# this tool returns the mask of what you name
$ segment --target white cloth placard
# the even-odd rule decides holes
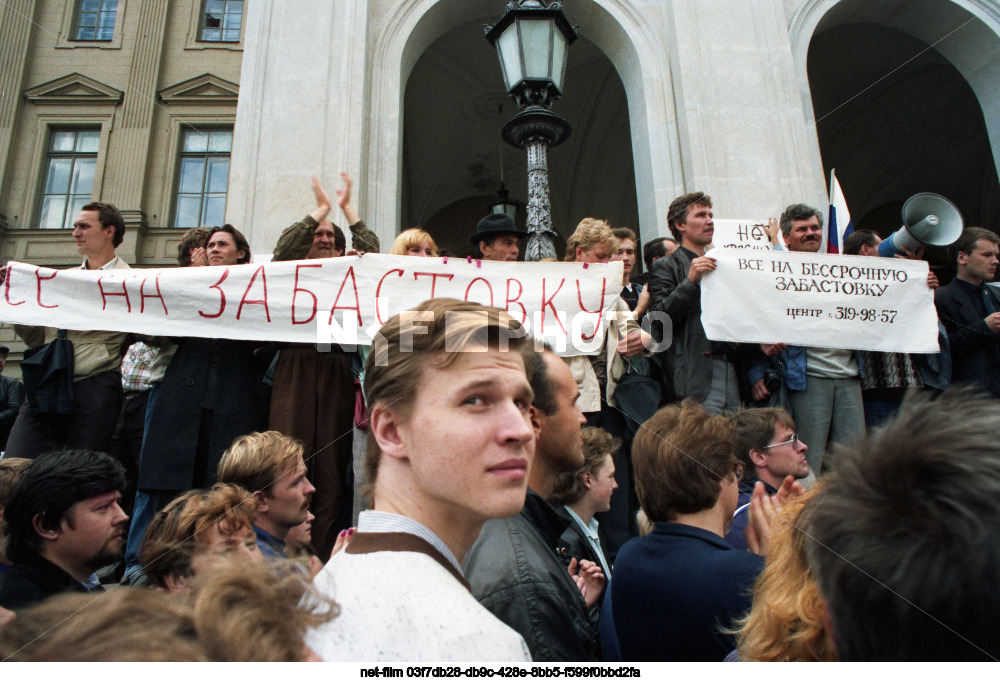
[[[708,253],[718,261],[717,269],[702,278],[702,322],[707,335],[711,340],[746,342],[780,342],[803,346],[915,353],[939,352],[937,317],[932,290],[927,286],[928,266],[926,262],[899,259],[762,250],[750,252],[740,249],[714,249]]]
[[[398,312],[410,309],[428,299],[450,297],[504,308],[536,337],[546,340],[564,357],[596,352],[593,340],[597,327],[605,328],[620,295],[623,266],[620,261],[606,264],[498,262],[369,254],[337,258],[229,266],[96,271],[50,269],[10,262],[0,301],[0,321],[81,330],[104,330],[163,336],[186,336],[286,342],[311,342],[367,345],[383,323]]]

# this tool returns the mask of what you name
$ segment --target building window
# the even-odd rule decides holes
[[[62,129],[51,132],[45,160],[44,177],[38,226],[44,229],[70,229],[74,218],[85,204],[91,200],[101,134],[100,129]]]
[[[204,0],[200,26],[200,40],[212,42],[239,42],[244,0]]]
[[[118,0],[78,0],[73,35],[75,40],[94,41],[109,41],[113,39],[118,4]]]
[[[233,129],[198,130],[185,128],[182,138],[178,172],[177,191],[173,223],[173,227],[186,228],[223,224],[224,220]]]

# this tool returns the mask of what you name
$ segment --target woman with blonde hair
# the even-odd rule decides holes
[[[806,536],[798,527],[803,510],[820,486],[803,495],[791,498],[785,503],[772,527],[771,543],[764,567],[753,589],[753,604],[747,615],[736,623],[737,651],[740,661],[836,661],[833,641],[824,630],[822,597],[815,577],[806,560],[805,544]]]
[[[619,379],[629,371],[626,359],[642,354],[649,345],[649,334],[640,329],[638,322],[626,303],[619,295],[608,317],[610,321],[604,329],[604,337],[596,354],[571,356],[567,361],[580,393],[576,404],[584,413],[588,426],[598,426],[622,440],[623,446],[614,451],[615,478],[621,490],[612,500],[611,508],[601,518],[608,556],[612,563],[619,549],[631,536],[631,520],[630,503],[631,497],[628,451],[631,445],[624,413],[620,411],[614,397]],[[605,220],[588,217],[580,221],[567,241],[565,261],[583,263],[585,269],[589,264],[606,263],[618,252],[619,240]],[[619,284],[613,282],[611,288],[617,293]]]
[[[614,234],[611,228],[605,220],[587,217],[580,221],[575,230],[567,241],[567,246],[564,260],[568,262],[580,262],[593,263],[608,262],[618,251],[618,239]]]
[[[422,257],[437,257],[437,247],[433,239],[429,233],[419,228],[411,228],[400,233],[396,238],[389,252],[394,255],[408,255]]]

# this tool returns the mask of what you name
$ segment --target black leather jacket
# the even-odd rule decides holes
[[[594,550],[579,524],[573,521],[560,537],[556,551],[564,565],[568,568],[574,557],[578,560],[588,560],[603,568],[600,558]],[[589,609],[589,615],[595,629],[597,629],[603,597]],[[605,575],[606,580],[610,580],[610,575]]]
[[[711,387],[711,343],[706,336],[701,321],[701,290],[699,285],[691,282],[687,275],[692,261],[689,252],[679,247],[674,253],[655,262],[651,268],[647,288],[650,294],[650,310],[668,314],[673,322],[672,344],[665,352],[666,360],[662,369],[671,375],[677,399],[692,398],[698,401],[704,401]]]
[[[513,517],[488,521],[465,561],[464,572],[478,601],[502,621],[522,635],[529,648],[534,661],[561,662],[590,662],[599,660],[595,628],[588,614],[585,601],[556,551],[560,537],[571,521],[567,515],[529,489],[523,510]]]
[[[755,344],[743,345],[727,342],[714,342],[708,339],[702,324],[701,287],[688,278],[693,253],[682,246],[669,256],[657,260],[651,268],[647,285],[650,296],[650,311],[666,313],[672,321],[672,343],[664,353],[663,369],[672,378],[676,401],[690,397],[702,403],[710,392],[712,381],[712,368],[711,359],[713,355],[726,356],[737,365],[737,375],[743,380],[742,355],[756,348]],[[740,392],[744,401],[748,396],[748,390],[741,379]]]

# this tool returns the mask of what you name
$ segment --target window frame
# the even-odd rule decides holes
[[[179,226],[175,224],[178,212],[180,193],[181,171],[183,158],[198,156],[205,158],[223,156],[222,152],[184,152],[183,145],[188,131],[202,131],[207,132],[223,130],[229,131],[235,140],[234,120],[230,116],[227,120],[212,119],[205,121],[198,121],[186,120],[175,126],[170,142],[173,150],[173,168],[167,200],[168,212],[165,227],[172,230],[184,230],[205,225]],[[226,206],[228,210],[229,200],[230,178],[232,170],[232,140],[229,151],[226,155],[229,160],[229,170],[227,174],[226,195]],[[203,175],[201,213],[204,209],[204,198],[206,194],[204,184],[205,179]],[[225,209],[223,215],[223,222],[225,218]]]
[[[93,0],[98,3],[95,19],[97,23],[93,28],[95,34],[93,38],[78,37],[82,28],[81,23],[81,16],[83,13],[83,4],[86,0],[76,0],[72,33],[69,39],[78,42],[109,42],[113,40],[115,27],[118,22],[118,4],[116,0],[114,3],[114,22],[111,27],[111,34],[108,38],[97,37],[103,27],[100,24],[102,16],[112,11],[107,9],[102,9],[106,0]]]
[[[32,161],[32,171],[29,176],[29,185],[25,189],[21,215],[30,216],[27,224],[21,223],[20,228],[31,229],[46,233],[55,233],[66,229],[42,228],[38,226],[41,217],[42,201],[45,185],[49,142],[53,131],[69,129],[100,129],[100,134],[93,183],[91,191],[91,200],[99,199],[102,193],[109,138],[113,125],[114,113],[105,114],[37,114],[35,132],[29,157]]]
[[[192,3],[193,7],[190,17],[188,30],[184,50],[223,50],[242,51],[246,30],[247,6],[250,0],[243,0],[239,39],[233,42],[213,41],[202,40],[201,36],[206,0],[198,0]]]
[[[71,197],[84,195],[71,193],[73,172],[70,173],[69,184],[66,192],[51,194],[51,196],[62,196],[68,200],[63,209],[62,227],[47,227],[41,224],[42,217],[45,205],[45,198],[50,195],[46,191],[52,166],[51,161],[57,158],[72,159],[71,169],[75,169],[77,159],[93,159],[94,174],[96,175],[97,166],[100,149],[100,126],[56,126],[48,127],[48,134],[44,149],[43,161],[40,176],[39,192],[35,204],[35,213],[33,221],[33,226],[38,229],[54,230],[59,229],[72,229],[71,224],[67,224],[73,217],[69,214],[72,202]],[[97,148],[92,152],[80,152],[75,150],[65,151],[57,151],[52,148],[56,135],[61,132],[74,132],[74,148],[78,140],[78,134],[88,132],[97,133]],[[94,190],[92,177],[91,187],[83,204],[93,201]]]
[[[128,0],[118,0],[117,4],[115,24],[111,40],[103,40],[75,39],[76,20],[78,15],[79,0],[74,0],[70,2],[65,2],[60,30],[55,45],[56,49],[121,49],[122,37]]]
[[[243,29],[243,20],[245,4],[245,0],[201,0],[201,10],[199,14],[198,42],[226,43],[239,43],[242,37]],[[227,14],[235,15],[235,12],[231,13],[228,12],[230,2],[231,3],[239,2],[240,4],[238,36],[235,40],[226,40],[222,36],[226,29],[222,26],[219,27],[220,35],[219,39],[215,40],[209,39],[205,37],[205,32],[208,27],[206,24],[208,14],[207,5],[210,1],[223,2],[223,24]]]

